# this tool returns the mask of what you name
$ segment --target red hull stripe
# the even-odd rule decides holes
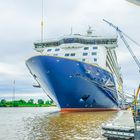
[[[98,111],[118,111],[121,109],[117,108],[62,108],[60,112],[85,112]]]

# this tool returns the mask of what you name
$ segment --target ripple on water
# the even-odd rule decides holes
[[[39,140],[71,140],[75,139],[78,140],[85,139],[83,140],[99,139],[99,140],[104,138],[101,135],[101,128],[102,124],[108,122],[106,121],[110,121],[115,115],[116,117],[117,112],[79,112],[75,113],[56,113],[49,115],[40,116],[36,116],[33,118],[28,118],[26,121],[26,130],[28,130],[28,132],[27,139],[32,140],[32,139]]]
[[[56,111],[56,109],[54,108],[0,108],[0,140],[92,140],[90,139],[95,140],[93,139],[99,140],[103,140],[103,138],[101,135],[101,128],[102,124],[107,122],[109,121],[116,116],[117,112],[88,112],[66,113],[50,113]]]

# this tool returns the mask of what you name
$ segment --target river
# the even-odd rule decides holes
[[[34,107],[35,108],[0,108],[0,140],[82,140],[94,140],[94,139],[98,140],[102,140],[104,139],[101,134],[101,126],[114,118],[118,113],[116,112],[88,112],[66,113],[60,113],[55,111],[59,110],[55,107],[43,107],[38,108]]]

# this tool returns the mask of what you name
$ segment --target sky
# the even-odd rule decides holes
[[[31,99],[29,98],[39,99],[37,98],[47,99],[46,95],[41,89],[35,88],[32,86],[35,81],[30,74],[25,64],[25,61],[32,56],[39,54],[33,50],[33,43],[38,40],[40,40],[40,32],[41,10],[41,0],[7,0],[5,1],[0,1],[0,99],[4,98],[8,99],[12,99],[13,83],[15,79],[15,84],[16,98]],[[129,2],[124,0],[61,0],[44,0],[44,40],[47,40],[49,38],[54,38],[69,34],[70,34],[71,28],[72,27],[74,33],[86,34],[86,31],[89,25],[93,28],[95,35],[106,35],[104,36],[116,35],[116,31],[112,28],[102,21],[102,19],[106,19],[118,26],[127,34],[131,37],[136,41],[140,43],[140,7]],[[140,75],[138,71],[138,68],[125,46],[120,38],[118,38],[118,47],[116,50],[118,58],[119,65],[121,66],[121,71],[124,82],[124,91],[128,93],[133,93],[138,86],[140,79]],[[128,40],[128,42],[137,57],[140,59],[140,48]]]

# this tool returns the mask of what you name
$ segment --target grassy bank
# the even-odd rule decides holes
[[[38,102],[36,103],[35,104],[33,99],[31,99],[27,101],[21,99],[19,100],[11,101],[7,101],[4,99],[3,98],[0,102],[0,107],[43,107],[56,106],[52,103],[54,102],[49,100],[45,101],[41,100],[43,99],[38,99]]]

